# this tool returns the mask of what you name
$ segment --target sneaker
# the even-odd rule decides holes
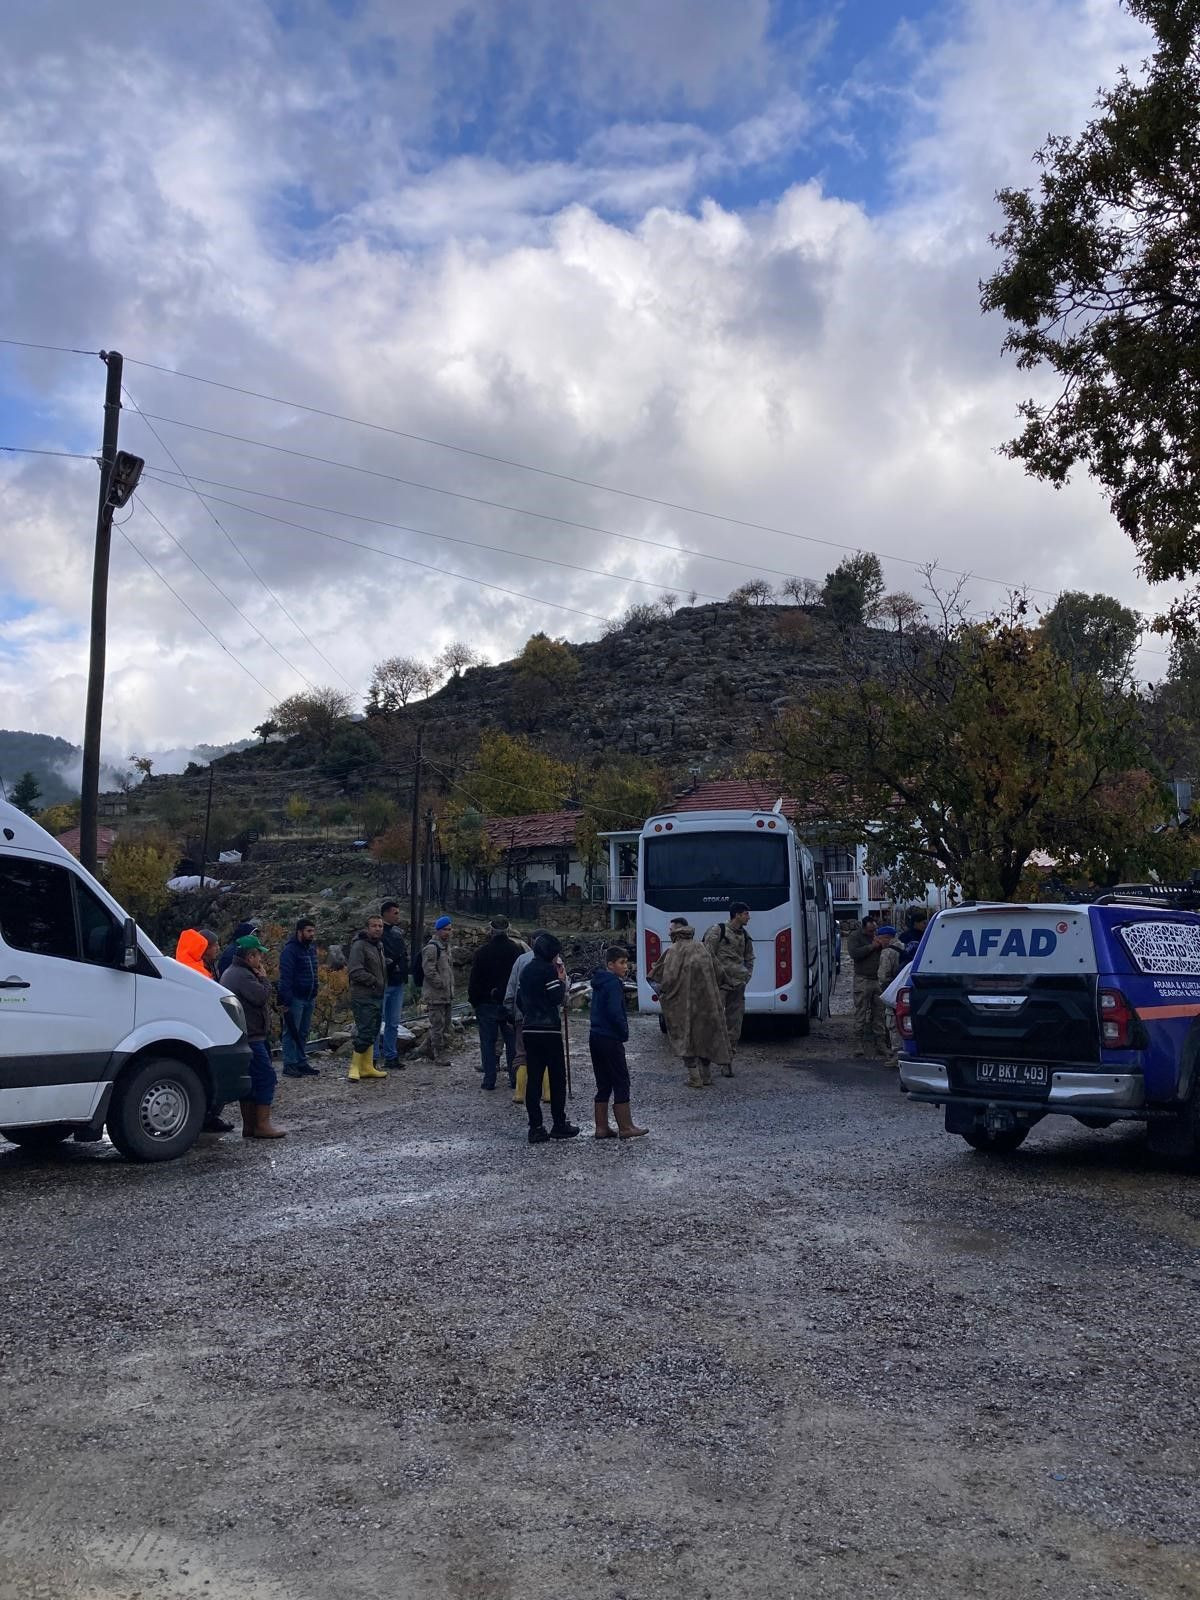
[[[306,1060],[299,1064],[298,1071],[300,1076],[316,1076],[320,1075],[320,1069],[315,1066],[310,1062]]]
[[[577,1137],[581,1129],[568,1121],[553,1127],[550,1133],[550,1137],[557,1140],[564,1140]]]
[[[539,1125],[529,1128],[528,1137],[528,1143],[532,1145],[548,1142],[551,1136],[542,1125]]]

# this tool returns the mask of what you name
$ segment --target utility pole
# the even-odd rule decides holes
[[[425,841],[423,851],[420,890],[418,905],[417,920],[422,926],[424,921],[426,898],[433,899],[430,883],[431,877],[433,821],[432,807],[426,811],[425,824]]]
[[[209,775],[203,840],[200,865],[200,882],[199,887],[202,893],[204,887],[205,870],[208,854],[214,781],[214,764],[210,759],[209,770]]]
[[[107,600],[113,514],[110,493],[113,470],[116,459],[120,419],[123,358],[119,351],[100,352],[107,368],[107,374],[92,587],[89,668],[84,731],[81,785],[80,839],[80,861],[86,870],[95,873],[97,864],[98,793],[106,647]]]
[[[418,851],[419,807],[422,771],[422,750],[424,726],[422,722],[417,729],[412,795],[409,875],[411,947],[413,951],[419,950],[421,931],[419,923],[423,908],[419,911],[418,894],[419,855]]]

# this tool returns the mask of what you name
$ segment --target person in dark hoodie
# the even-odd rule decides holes
[[[227,968],[231,966],[238,954],[238,940],[251,935],[257,935],[260,930],[260,922],[256,919],[249,919],[238,923],[234,930],[229,943],[222,949],[218,958],[216,970],[218,980],[222,979]]]
[[[311,918],[301,918],[296,924],[294,934],[284,945],[280,955],[277,994],[283,1021],[282,1050],[284,1075],[291,1077],[317,1076],[319,1070],[308,1061],[307,1046],[319,984],[319,969],[315,925]]]
[[[621,945],[610,945],[605,952],[606,966],[593,972],[591,985],[589,1048],[596,1082],[595,1109],[595,1138],[608,1138],[618,1134],[623,1139],[643,1136],[649,1131],[633,1123],[630,1106],[630,1081],[625,1051],[629,1028],[625,1003],[624,984],[629,965],[628,950]],[[615,1131],[608,1122],[608,1103],[611,1096],[617,1127]]]
[[[276,1139],[286,1135],[271,1122],[271,1109],[277,1085],[269,1044],[269,1010],[272,994],[272,985],[266,974],[262,958],[269,950],[253,933],[237,940],[237,956],[224,975],[224,986],[240,999],[246,1020],[247,1038],[251,1053],[250,1075],[251,1096],[240,1103],[243,1120],[243,1138]]]
[[[521,974],[518,991],[528,1063],[526,1106],[529,1122],[528,1143],[537,1144],[551,1138],[561,1140],[577,1137],[580,1130],[566,1118],[566,1073],[561,1008],[566,995],[566,986],[554,964],[561,951],[561,944],[551,933],[543,932],[534,940],[533,957]],[[542,1117],[540,1091],[543,1072],[549,1075],[552,1118],[552,1128],[548,1134]]]
[[[498,1038],[503,1040],[510,1086],[516,1086],[516,1038],[514,1022],[508,1018],[504,1004],[505,994],[512,970],[523,950],[510,936],[508,919],[502,915],[492,919],[489,938],[480,946],[474,957],[469,978],[468,997],[478,1021],[483,1079],[481,1089],[493,1092],[496,1087]]]

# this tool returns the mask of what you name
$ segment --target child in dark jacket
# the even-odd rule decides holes
[[[630,1081],[625,1052],[629,1031],[624,992],[624,981],[629,967],[628,952],[623,946],[613,945],[606,950],[606,967],[593,973],[590,1012],[589,1046],[596,1083],[594,1107],[596,1139],[618,1136],[624,1139],[642,1136],[649,1131],[633,1124],[630,1106]],[[614,1130],[608,1122],[608,1103],[611,1097],[618,1127]]]

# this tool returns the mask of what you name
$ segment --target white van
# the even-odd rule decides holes
[[[219,985],[160,953],[105,890],[57,841],[10,803],[0,802],[0,1139],[41,1150],[72,1136],[81,1143],[99,1140],[105,1132],[129,1160],[156,1161],[179,1157],[194,1143],[209,1107],[249,1096],[249,1051],[240,1001]]]

